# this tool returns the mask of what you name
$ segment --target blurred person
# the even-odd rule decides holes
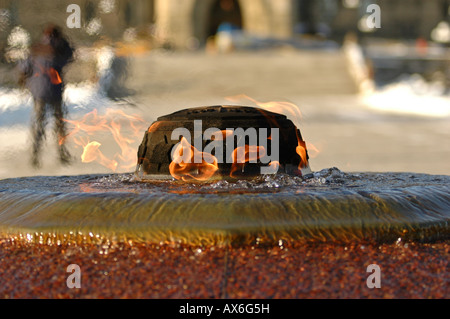
[[[64,119],[65,115],[65,111],[62,99],[63,88],[62,71],[65,66],[73,60],[73,56],[74,50],[62,34],[60,27],[53,25],[48,25],[45,29],[39,42],[33,45],[30,51],[30,56],[19,65],[20,74],[19,79],[19,84],[27,87],[30,91],[33,97],[34,103],[34,114],[31,127],[33,140],[32,153],[32,165],[37,168],[41,166],[40,159],[40,154],[42,143],[45,138],[46,115],[48,111],[52,112],[55,119],[55,132],[57,137],[58,145],[59,159],[62,164],[69,164],[71,160],[70,154],[65,146],[66,130]]]

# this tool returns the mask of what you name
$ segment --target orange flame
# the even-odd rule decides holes
[[[218,169],[218,165],[216,157],[208,153],[198,151],[195,147],[190,144],[183,136],[180,142],[173,151],[173,159],[169,166],[169,171],[174,178],[185,181],[205,181],[211,178],[215,174]],[[194,158],[200,158],[201,155],[202,163],[194,163]],[[185,163],[182,161],[188,159]]]
[[[261,108],[265,110],[286,115],[290,119],[298,126],[302,117],[302,115],[298,107],[294,104],[290,102],[278,102],[274,101],[268,102],[261,102],[254,99],[244,94],[228,97],[226,99],[232,102],[238,102],[244,100],[248,100],[252,102]],[[300,137],[297,131],[297,136],[298,144],[296,148],[297,153],[300,157],[300,162],[298,168],[301,171],[302,168],[308,167],[308,159],[306,143]],[[307,144],[310,146],[316,151],[316,154],[320,151],[311,144]],[[276,127],[279,124],[275,123]]]
[[[230,174],[231,177],[236,177],[236,172],[242,171],[246,163],[250,162],[254,162],[261,158],[265,156],[266,149],[262,146],[250,145],[246,145],[244,146],[238,147],[233,150],[232,155],[233,162]]]
[[[170,174],[176,179],[184,181],[206,181],[213,177],[219,168],[217,158],[211,154],[205,152],[201,152],[189,143],[183,136],[173,151],[173,159],[169,166]],[[235,148],[231,154],[233,161],[230,173],[230,177],[237,178],[240,172],[242,172],[245,165],[250,162],[255,162],[260,158],[265,156],[266,151],[263,146],[250,145],[246,145]],[[277,172],[280,166],[279,161],[272,161],[269,165],[268,174],[272,174]],[[234,131],[229,130],[222,130],[222,136],[217,137],[219,140],[224,139]],[[202,163],[194,163],[194,159],[202,157]]]
[[[108,159],[98,148],[102,145],[100,143],[95,141],[91,142],[83,141],[83,139],[74,139],[75,143],[83,147],[83,152],[81,158],[83,163],[88,163],[96,161],[103,166],[108,168],[113,171],[117,170],[118,163],[117,161]]]
[[[277,161],[271,161],[273,162],[269,163],[270,170],[269,170],[265,172],[269,174],[273,174],[277,173],[280,167],[280,163]]]
[[[293,103],[285,101],[279,101],[261,102],[254,99],[244,94],[233,96],[224,98],[229,101],[237,103],[243,100],[248,100],[252,102],[261,108],[265,110],[286,115],[289,118],[297,125],[299,124],[301,119],[302,119],[302,115],[297,105]]]
[[[300,162],[298,168],[300,171],[302,168],[306,168],[308,165],[308,161],[306,147],[306,143],[300,137],[298,131],[296,131],[297,138],[298,142],[296,149],[297,154],[300,156]]]
[[[65,137],[60,139],[60,144],[65,142],[66,139],[72,138],[75,144],[81,146],[83,150],[81,157],[82,163],[87,163],[96,162],[105,167],[115,172],[117,170],[128,170],[132,168],[136,165],[136,155],[134,143],[138,142],[145,125],[143,120],[135,115],[129,115],[121,110],[106,109],[106,115],[98,115],[97,109],[85,115],[81,120],[64,120],[73,126],[70,134]],[[102,144],[98,140],[100,135],[110,134],[116,143],[120,151],[115,153],[110,159],[100,150]]]
[[[234,131],[230,130],[221,130],[222,135],[220,136],[215,136],[214,134],[214,140],[221,141],[225,141],[228,137],[233,135],[234,133]]]
[[[305,143],[307,144],[308,154],[310,158],[316,158],[320,152],[320,150],[313,144],[309,142]]]
[[[174,151],[174,159],[169,167],[170,172],[173,177],[186,181],[195,179],[204,181],[213,176],[218,169],[217,160],[212,154],[202,153],[188,143],[186,139],[182,138],[181,142]],[[288,102],[260,102],[243,94],[235,96],[225,98],[233,102],[238,102],[244,99],[249,100],[264,110],[277,113],[284,114],[292,120],[297,126],[303,116],[295,104]],[[230,172],[230,177],[236,177],[237,172],[242,172],[244,167],[248,162],[255,161],[265,156],[266,149],[262,146],[247,145],[235,148],[232,154],[233,163]],[[301,138],[297,130],[297,137],[298,143],[296,151],[300,158],[300,162],[298,168],[301,173],[301,168],[308,168],[308,156],[306,144]],[[213,161],[209,160],[198,164],[193,163],[194,155],[200,153],[204,156],[215,159]],[[280,167],[279,161],[272,161],[269,165],[268,173],[276,173]],[[230,130],[222,130],[222,135],[214,138],[218,140],[224,140],[234,132]],[[190,159],[189,163],[180,162],[180,158],[186,155]],[[318,154],[319,150],[311,144],[307,144]],[[269,116],[267,116],[268,120],[272,121],[277,121]],[[274,126],[280,126],[275,122]],[[272,139],[271,135],[268,139]],[[190,152],[186,154],[183,152]]]

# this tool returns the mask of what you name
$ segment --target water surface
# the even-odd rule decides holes
[[[334,167],[314,173],[312,178],[305,179],[286,175],[266,176],[253,180],[227,181],[223,180],[209,183],[184,183],[176,181],[141,182],[132,174],[90,175],[47,177],[29,177],[0,180],[0,230],[4,236],[46,244],[57,244],[65,242],[135,241],[140,242],[175,242],[199,244],[211,244],[275,242],[299,240],[337,241],[368,240],[389,241],[399,239],[422,241],[431,241],[450,238],[450,205],[449,176],[408,173],[345,173]]]

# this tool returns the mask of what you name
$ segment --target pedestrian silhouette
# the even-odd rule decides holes
[[[45,130],[47,115],[48,111],[52,112],[55,120],[55,133],[57,138],[59,158],[62,164],[69,164],[71,159],[70,154],[65,146],[66,130],[64,119],[66,114],[62,99],[63,86],[62,71],[64,67],[73,60],[73,49],[67,40],[63,36],[59,27],[54,25],[49,25],[45,29],[39,42],[32,46],[29,57],[19,65],[20,72],[19,83],[27,87],[33,96],[34,104],[33,116],[31,128],[33,140],[32,153],[32,165],[35,167],[41,167],[40,154],[43,140],[45,139]]]

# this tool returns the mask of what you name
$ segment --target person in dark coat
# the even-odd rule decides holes
[[[34,103],[34,116],[32,124],[33,147],[32,152],[32,165],[36,167],[40,167],[40,152],[43,140],[45,139],[45,131],[47,111],[51,111],[55,119],[55,132],[57,137],[59,156],[61,163],[66,164],[70,163],[71,157],[65,145],[66,129],[64,120],[65,112],[62,99],[63,87],[62,71],[64,67],[73,60],[73,48],[63,36],[59,27],[50,24],[44,31],[40,42],[34,45],[31,49],[29,58],[20,65],[21,74],[19,79],[19,83],[27,87],[30,91],[33,97]]]

